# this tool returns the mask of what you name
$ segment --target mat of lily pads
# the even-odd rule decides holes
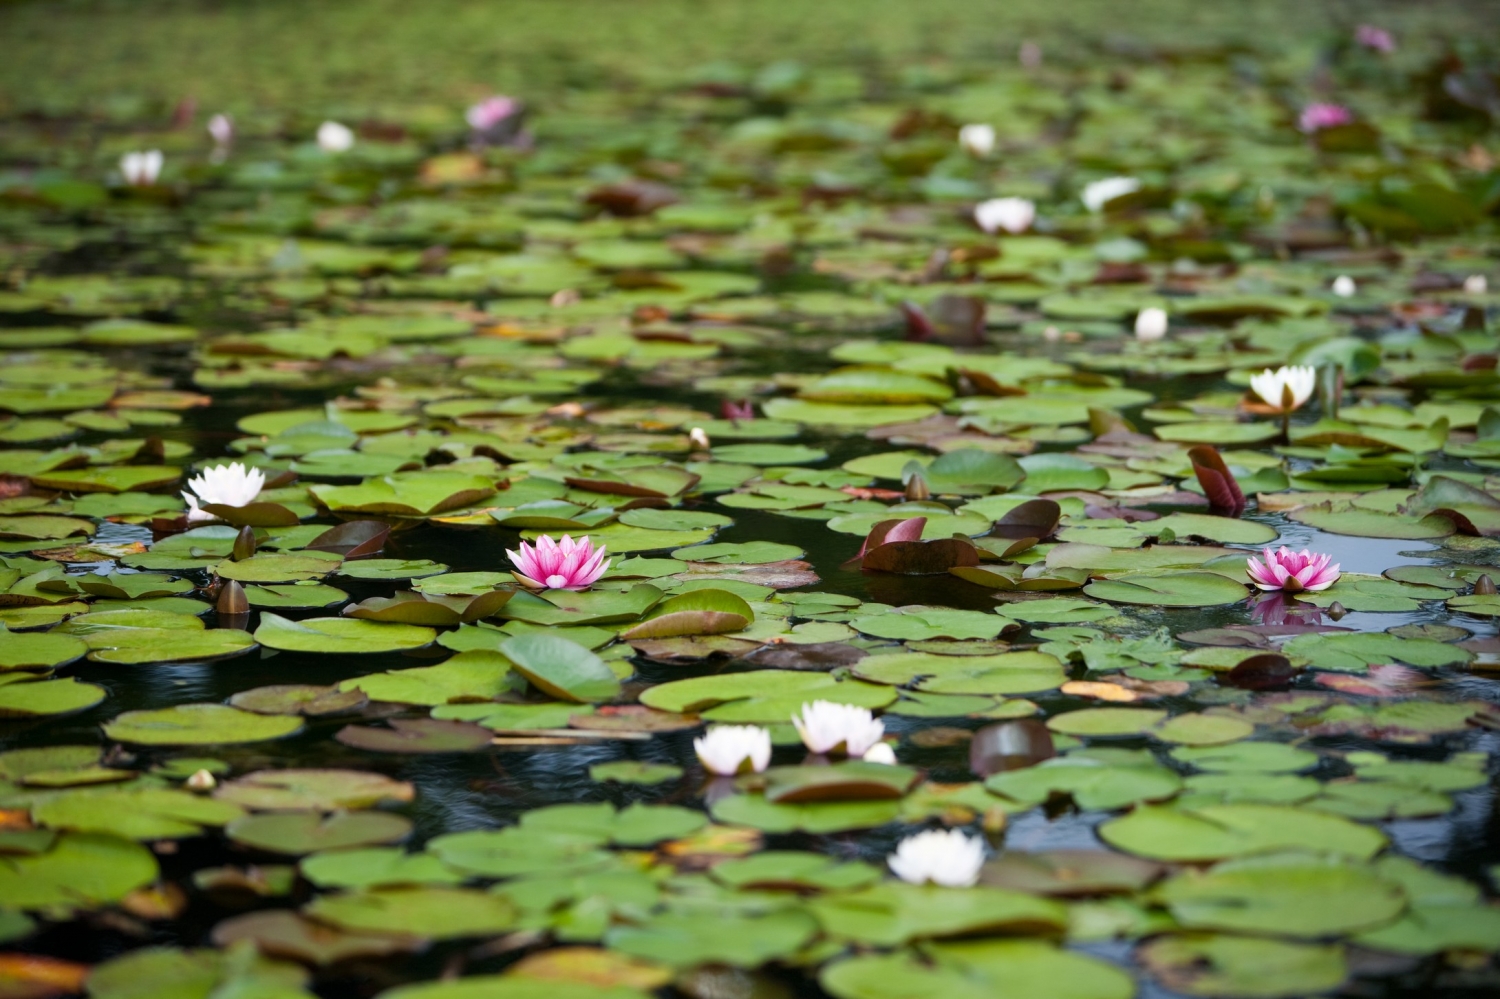
[[[1467,996],[1500,990],[1500,834],[1493,788],[1500,723],[1500,238],[1500,51],[1432,12],[1386,19],[1334,14],[1294,42],[1249,31],[1226,43],[1123,43],[1104,26],[973,45],[936,35],[922,57],[804,46],[754,63],[719,36],[716,63],[668,61],[632,81],[536,46],[508,94],[307,102],[275,88],[225,105],[87,104],[54,79],[0,118],[0,997],[114,999],[605,999],[830,996],[834,999]]]

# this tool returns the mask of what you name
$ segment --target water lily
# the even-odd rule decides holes
[[[1343,298],[1351,298],[1357,293],[1357,285],[1353,278],[1348,275],[1339,275],[1332,281],[1330,289],[1334,295]]]
[[[1158,307],[1149,307],[1141,310],[1137,315],[1134,326],[1134,334],[1139,341],[1150,342],[1161,340],[1166,336],[1169,323],[1166,311]]]
[[[189,521],[203,521],[216,519],[213,515],[202,510],[200,506],[216,504],[234,507],[243,507],[254,501],[265,485],[265,473],[257,468],[251,468],[239,462],[206,468],[198,475],[188,480],[188,490],[180,494],[188,505],[187,517]]]
[[[1487,293],[1488,289],[1487,277],[1482,274],[1472,274],[1465,278],[1463,284],[1463,290],[1466,294],[1475,295],[1481,295]]]
[[[1385,29],[1369,24],[1361,24],[1356,28],[1355,37],[1356,43],[1368,49],[1385,54],[1394,53],[1396,46],[1393,35]]]
[[[197,792],[206,792],[214,790],[218,783],[215,777],[209,770],[200,768],[192,773],[184,782],[184,786],[189,790]]]
[[[753,421],[756,417],[754,403],[748,399],[737,402],[727,399],[721,401],[720,410],[722,418],[735,422]]]
[[[977,883],[985,858],[985,850],[982,838],[969,836],[959,830],[928,830],[903,839],[887,860],[890,870],[904,881],[914,884],[932,883],[944,887],[970,887]]]
[[[773,749],[768,729],[753,725],[718,725],[693,742],[696,754],[706,769],[719,776],[733,776],[746,770],[757,773],[766,770]]]
[[[976,224],[988,234],[1001,230],[1014,234],[1025,232],[1033,224],[1036,215],[1035,204],[1028,199],[1017,197],[1004,197],[984,201],[976,205],[973,213]]]
[[[1115,176],[1095,181],[1087,185],[1083,190],[1080,197],[1087,209],[1092,212],[1099,212],[1112,200],[1138,191],[1142,187],[1140,180],[1132,177]]]
[[[1355,118],[1349,109],[1341,105],[1323,102],[1316,102],[1306,106],[1300,114],[1298,125],[1300,130],[1307,135],[1321,130],[1351,124]]]
[[[1290,412],[1299,408],[1307,402],[1315,390],[1317,377],[1316,369],[1310,366],[1283,366],[1273,371],[1269,368],[1251,378],[1251,390],[1266,404],[1282,412]]]
[[[1305,591],[1315,592],[1327,589],[1340,577],[1339,564],[1328,565],[1332,556],[1325,554],[1313,554],[1305,549],[1298,554],[1283,545],[1278,551],[1273,552],[1270,546],[1262,550],[1263,561],[1252,556],[1247,559],[1247,572],[1252,582],[1261,590],[1282,590],[1293,593]]]
[[[601,545],[596,549],[586,535],[576,541],[566,534],[558,543],[548,535],[541,535],[533,546],[522,541],[519,551],[507,550],[514,566],[513,575],[524,585],[537,588],[579,590],[585,588],[600,578],[612,562],[604,560],[606,546]]]
[[[217,113],[210,118],[207,124],[207,130],[217,146],[226,146],[232,141],[234,133],[233,120],[227,113]]]
[[[508,96],[494,95],[468,108],[465,114],[466,121],[474,131],[482,133],[491,131],[518,111],[520,106],[518,101]]]
[[[887,765],[896,765],[898,761],[893,748],[889,743],[882,741],[869,748],[862,756],[862,761]]]
[[[341,123],[330,120],[322,123],[319,127],[316,134],[316,140],[319,147],[326,152],[338,153],[346,151],[354,145],[355,135],[351,129]]]
[[[803,704],[800,715],[793,715],[792,722],[809,751],[820,754],[828,753],[841,748],[849,757],[861,757],[883,739],[885,725],[866,708],[820,700]]]
[[[710,437],[702,427],[692,427],[689,432],[689,440],[692,445],[703,450],[708,450],[712,446]]]
[[[961,147],[970,154],[977,157],[984,157],[994,150],[996,142],[996,132],[992,125],[984,124],[967,124],[961,127],[958,137]]]
[[[163,168],[164,158],[160,150],[129,152],[120,159],[119,169],[126,183],[132,186],[150,186],[156,183]]]

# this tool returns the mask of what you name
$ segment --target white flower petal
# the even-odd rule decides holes
[[[1130,177],[1116,176],[1092,182],[1086,186],[1080,196],[1087,209],[1092,212],[1099,212],[1112,200],[1138,191],[1142,185],[1138,179]]]
[[[903,880],[913,884],[931,883],[947,887],[969,887],[977,882],[985,857],[983,841],[977,837],[970,837],[958,830],[929,830],[903,839],[887,860],[889,868]]]

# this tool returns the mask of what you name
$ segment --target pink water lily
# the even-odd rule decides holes
[[[1351,124],[1354,120],[1354,115],[1348,108],[1337,104],[1320,102],[1307,105],[1299,116],[1299,129],[1306,134],[1311,134],[1321,130]]]
[[[563,536],[560,543],[545,534],[538,538],[534,547],[522,541],[519,551],[507,550],[514,566],[513,574],[524,585],[535,588],[581,590],[598,580],[612,563],[604,560],[605,546],[601,545],[596,549],[586,535],[576,541],[567,535]]]
[[[520,108],[519,102],[513,98],[502,95],[494,95],[468,108],[465,115],[466,120],[472,129],[479,132],[488,132],[515,114]]]
[[[1315,592],[1327,589],[1340,577],[1339,564],[1328,565],[1331,557],[1327,554],[1313,554],[1305,549],[1298,554],[1283,545],[1277,552],[1268,547],[1262,551],[1264,561],[1253,556],[1247,559],[1247,572],[1253,583],[1262,590],[1282,590],[1293,593],[1305,591]]]
[[[1360,24],[1356,30],[1355,39],[1358,44],[1368,49],[1385,54],[1394,53],[1396,46],[1394,37],[1388,30],[1369,24]]]

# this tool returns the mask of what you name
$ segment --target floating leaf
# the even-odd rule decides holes
[[[754,613],[744,599],[727,590],[704,588],[671,597],[656,606],[645,621],[622,633],[622,639],[631,640],[670,637],[685,635],[718,634],[742,630],[754,621]]]
[[[1084,592],[1093,597],[1118,603],[1176,607],[1195,607],[1216,606],[1238,602],[1247,596],[1247,589],[1233,580],[1215,573],[1199,572],[1178,572],[1160,575],[1128,573],[1106,580],[1096,580],[1085,587]]]
[[[269,612],[262,612],[260,625],[255,631],[255,640],[268,648],[291,651],[337,654],[352,654],[386,652],[417,648],[430,644],[437,635],[431,628],[402,624],[383,623],[343,618],[314,618],[295,622]]]
[[[565,638],[536,632],[511,638],[501,644],[501,651],[514,663],[514,668],[539,689],[551,696],[575,703],[585,703],[612,699],[620,693],[620,681],[604,662],[591,651]]]
[[[252,848],[280,854],[298,856],[323,851],[399,842],[411,834],[411,821],[399,815],[382,812],[337,812],[331,815],[322,815],[316,812],[271,813],[247,816],[229,824],[225,831],[231,840]]]
[[[1286,806],[1246,804],[1226,804],[1193,809],[1175,809],[1169,806],[1146,806],[1100,827],[1100,836],[1114,847],[1148,858],[1176,862],[1199,862],[1279,850],[1315,850],[1366,860],[1385,846],[1385,837],[1378,831],[1332,815]]]

